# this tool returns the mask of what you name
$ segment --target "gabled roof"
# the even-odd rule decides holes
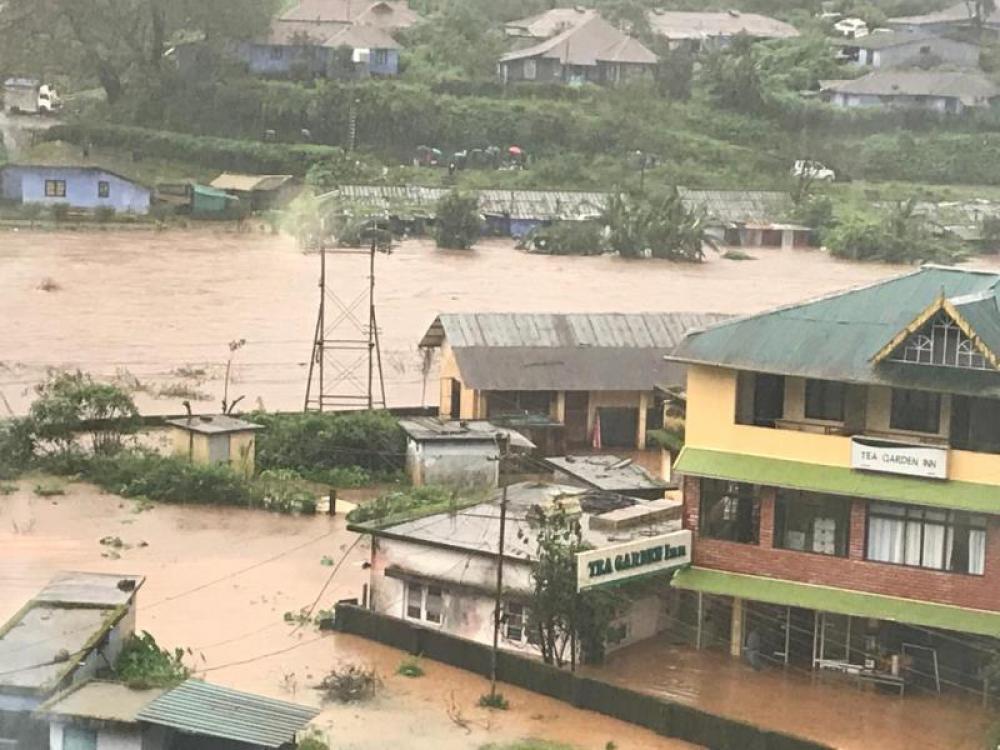
[[[687,12],[652,10],[647,16],[651,28],[654,33],[672,40],[690,39],[697,40],[732,36],[742,33],[755,38],[788,38],[800,36],[798,30],[789,24],[763,15],[733,11],[727,12]]]
[[[420,20],[420,16],[409,8],[405,0],[378,0],[374,3],[370,0],[302,0],[296,6],[280,16],[282,21],[317,21],[364,24],[392,30],[410,27]]]
[[[939,40],[954,44],[978,48],[976,44],[960,40],[948,39],[939,35],[925,32],[894,31],[873,33],[844,41],[838,41],[839,45],[843,47],[863,48],[872,50],[885,49],[899,46],[915,44],[932,43]]]
[[[316,46],[330,48],[346,47],[368,49],[398,49],[402,46],[392,38],[387,31],[380,27],[358,23],[295,21],[277,19],[272,21],[268,35],[263,43],[274,46]]]
[[[971,23],[974,17],[974,10],[972,2],[961,1],[944,9],[921,15],[896,17],[888,19],[888,24],[914,26],[944,24],[966,24]],[[994,11],[987,16],[986,24],[994,24],[1000,22],[1000,11]]]
[[[1000,88],[982,73],[943,71],[914,71],[878,70],[857,79],[833,82],[823,86],[822,91],[856,95],[893,96],[930,96],[956,98],[966,105],[980,104],[1000,96]]]
[[[464,385],[479,390],[604,390],[651,391],[657,386],[683,384],[684,369],[663,360],[687,331],[709,325],[727,317],[712,313],[561,314],[479,313],[475,314],[444,314],[435,319],[420,343],[420,347],[438,347],[447,342],[455,357]]]
[[[106,168],[96,165],[70,165],[59,163],[47,163],[43,161],[29,164],[21,163],[7,163],[0,166],[0,173],[9,170],[57,170],[67,173],[71,172],[84,173],[98,173],[113,176],[138,187],[152,191],[150,187],[132,178]]]
[[[155,699],[140,710],[136,717],[139,721],[168,727],[186,733],[236,741],[274,749],[295,741],[295,735],[319,713],[317,709],[234,690],[194,679],[190,679]]]
[[[588,14],[583,19],[573,26],[542,42],[506,54],[501,57],[501,62],[540,57],[558,60],[562,65],[594,66],[601,62],[612,62],[636,64],[656,64],[658,57],[635,39],[630,45],[623,44],[630,38],[608,23],[597,14]]]
[[[241,192],[264,191],[276,190],[295,178],[291,175],[267,175],[234,173],[224,172],[211,181],[211,187],[220,190]]]
[[[786,192],[737,190],[726,191],[712,190],[697,190],[680,187],[677,192],[687,210],[704,210],[709,221],[733,225],[749,225],[762,227],[789,222],[795,209],[790,195]]]
[[[1000,352],[1000,273],[924,265],[920,270],[875,284],[811,301],[721,323],[687,336],[668,359],[675,362],[706,364],[768,373],[996,397],[1000,396],[1000,372],[924,365],[875,359],[942,296],[962,315],[984,346],[992,352]]]
[[[538,39],[547,39],[561,32],[597,15],[597,10],[576,7],[555,8],[533,16],[509,22],[504,26],[508,34],[526,36]]]

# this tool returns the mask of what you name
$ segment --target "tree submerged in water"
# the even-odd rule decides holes
[[[482,223],[477,196],[454,191],[441,198],[438,202],[436,212],[435,239],[439,247],[451,249],[469,249],[480,236]]]
[[[714,240],[707,234],[703,212],[689,210],[683,203],[677,190],[673,189],[665,195],[656,197],[639,194],[612,194],[602,220],[607,228],[607,244],[609,249],[624,257],[651,257],[690,262],[701,262],[704,258],[704,245],[715,246]]]
[[[140,689],[171,687],[180,683],[189,677],[191,671],[182,663],[186,650],[177,647],[173,652],[160,648],[151,634],[143,630],[142,635],[133,635],[126,643],[115,665],[115,677],[131,688]]]

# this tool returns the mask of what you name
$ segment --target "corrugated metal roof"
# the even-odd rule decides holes
[[[144,576],[79,572],[61,572],[56,574],[42,590],[34,597],[35,601],[48,603],[116,607],[127,603],[143,584],[145,580]]]
[[[1000,353],[1000,308],[997,297],[1000,273],[927,266],[919,270],[887,281],[752,316],[721,323],[706,330],[689,334],[670,356],[674,362],[703,363],[755,371],[985,396],[1000,396],[1000,373],[886,361],[875,366],[871,359],[942,295],[951,299],[982,295],[976,304],[959,307],[989,350]]]
[[[290,175],[278,175],[231,173],[226,172],[215,178],[211,183],[211,187],[221,190],[229,190],[239,192],[250,192],[258,190],[266,191],[277,189],[294,178]]]
[[[165,420],[167,424],[189,431],[204,434],[220,434],[245,431],[254,431],[262,429],[261,425],[226,415],[204,415]]]
[[[653,10],[646,15],[653,33],[674,40],[688,39],[699,40],[715,37],[726,37],[744,34],[754,38],[788,38],[800,36],[798,30],[791,25],[773,18],[757,14],[733,11],[727,12],[696,12]]]
[[[233,690],[194,679],[190,679],[146,705],[137,715],[138,720],[168,727],[189,733],[226,739],[274,748],[294,741],[295,735],[319,713],[318,709]]]
[[[399,425],[410,438],[417,441],[447,441],[494,442],[498,434],[504,434],[510,442],[511,447],[527,449],[532,449],[536,446],[519,432],[482,420],[445,420],[433,417],[416,417],[399,420]]]
[[[481,390],[616,390],[647,391],[659,386],[684,384],[684,369],[663,359],[688,331],[711,325],[729,317],[715,313],[564,314],[480,313],[440,315],[432,324],[420,343],[421,347],[437,347],[447,340],[453,351],[464,383],[469,387]]]
[[[786,223],[793,213],[794,207],[791,197],[788,193],[777,191],[730,191],[696,190],[679,187],[678,193],[685,207],[690,211],[704,210],[709,221],[727,224],[742,225],[749,224],[762,227]]]
[[[856,95],[889,96],[931,96],[956,98],[967,105],[981,104],[1000,95],[1000,88],[982,73],[946,71],[877,70],[857,79],[834,82],[822,87],[822,91]]]
[[[537,57],[557,60],[564,65],[594,66],[601,61],[651,65],[657,63],[657,56],[637,40],[623,48],[622,43],[628,37],[597,14],[584,14],[579,21],[548,39],[524,48],[511,51],[500,58],[500,62]]]

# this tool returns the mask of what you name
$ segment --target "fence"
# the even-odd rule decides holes
[[[651,730],[663,736],[672,737],[716,750],[830,750],[828,746],[784,733],[766,730],[745,722],[720,716],[689,706],[559,669],[530,658],[501,650],[497,665],[497,677],[501,681],[564,701],[578,708],[595,711]],[[416,654],[485,676],[490,675],[490,646],[419,626],[397,618],[379,614],[351,604],[337,604],[334,627],[339,631],[364,637]]]

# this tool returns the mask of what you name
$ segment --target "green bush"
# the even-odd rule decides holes
[[[454,191],[439,199],[435,212],[435,240],[439,247],[451,249],[468,249],[481,237],[482,223],[477,196]]]
[[[259,470],[286,469],[294,470],[306,478],[342,486],[358,486],[377,476],[396,476],[403,469],[405,462],[405,435],[392,414],[380,411],[359,411],[347,413],[274,414],[259,412],[248,415],[248,419],[263,426],[256,439],[256,465]]]
[[[99,206],[95,211],[95,218],[98,223],[108,223],[114,220],[116,216],[116,212],[114,208],[110,206]]]
[[[397,674],[408,677],[414,678],[424,676],[425,672],[420,664],[419,658],[414,656],[408,656],[402,661],[397,669]]]
[[[266,509],[283,513],[296,513],[315,514],[317,503],[316,494],[304,479],[295,471],[284,469],[272,469],[261,473],[254,482],[262,498],[262,504]]]
[[[30,422],[27,419],[10,419],[0,420],[0,480],[14,479],[29,468],[32,462],[35,445]]]
[[[523,242],[531,252],[553,255],[597,255],[603,252],[603,239],[600,226],[597,222],[585,221],[560,221],[533,231]]]
[[[133,689],[168,688],[183,682],[190,674],[188,669],[183,663],[184,649],[178,648],[172,652],[160,648],[151,634],[143,631],[141,635],[133,635],[125,644],[114,666],[115,675],[117,679]]]
[[[479,707],[501,710],[505,710],[509,709],[509,701],[504,697],[502,693],[489,693],[481,695],[478,701]]]
[[[70,207],[68,203],[55,203],[50,206],[51,217],[56,223],[63,222],[68,218],[70,211]]]
[[[351,523],[363,523],[371,521],[383,523],[402,520],[406,518],[457,509],[462,505],[474,503],[475,499],[467,498],[460,502],[454,493],[449,489],[433,486],[420,486],[404,491],[388,493],[371,502],[360,505],[348,513],[347,520]]]

